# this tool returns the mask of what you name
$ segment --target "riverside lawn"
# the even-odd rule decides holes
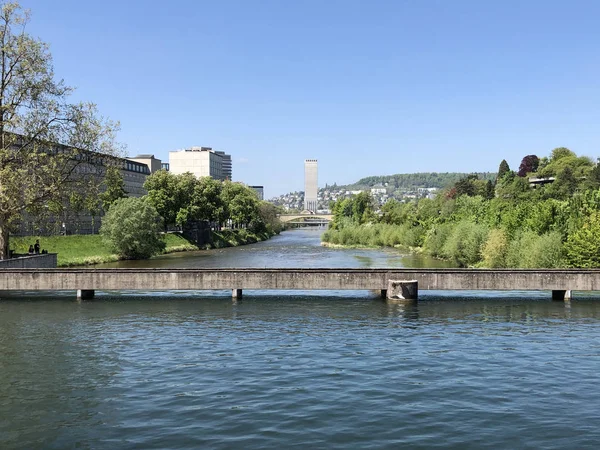
[[[101,235],[70,235],[68,236],[38,236],[10,237],[10,247],[16,254],[24,254],[28,253],[29,246],[39,239],[41,244],[41,248],[49,252],[58,254],[58,267],[67,267],[89,265],[118,261],[118,255],[113,253],[103,240]],[[233,230],[227,229],[212,233],[212,243],[204,245],[200,248],[186,239],[180,233],[170,233],[164,234],[166,245],[165,253],[171,253],[183,251],[192,251],[213,248],[219,248],[243,245],[269,239],[272,235],[265,233],[252,233],[245,229],[239,229]]]

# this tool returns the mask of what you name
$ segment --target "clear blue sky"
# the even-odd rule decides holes
[[[319,162],[319,185],[353,182],[364,176],[430,171],[496,171],[503,157],[515,169],[526,154],[548,155],[554,147],[563,146],[596,159],[600,154],[600,1],[554,0],[229,0],[143,1],[21,0],[33,13],[29,31],[51,45],[57,75],[77,88],[76,99],[95,101],[103,114],[122,123],[119,139],[127,145],[129,155],[152,153],[166,162],[168,151],[200,144],[231,153],[235,180],[265,186],[266,197],[303,189],[303,160],[315,157]]]

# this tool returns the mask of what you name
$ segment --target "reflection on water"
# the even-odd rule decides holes
[[[568,309],[560,302],[507,297],[488,299],[452,298],[429,295],[422,302],[411,305],[391,304],[371,298],[286,296],[255,296],[234,304],[227,298],[114,297],[81,304],[68,300],[0,301],[0,399],[0,448],[260,448],[300,447],[355,448],[432,448],[443,442],[443,448],[594,448],[600,436],[599,392],[595,387],[600,361],[600,308],[597,302],[576,302]]]

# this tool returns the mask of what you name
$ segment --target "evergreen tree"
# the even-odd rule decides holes
[[[508,164],[504,158],[500,163],[498,172],[497,181],[501,180],[506,174],[510,172],[510,168]]]

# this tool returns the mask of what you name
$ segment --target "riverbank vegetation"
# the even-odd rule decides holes
[[[431,199],[427,198],[407,203],[390,200],[378,210],[367,192],[336,202],[332,207],[334,218],[329,230],[322,236],[323,242],[338,245],[401,246],[416,248],[429,255],[454,261],[460,267],[520,268],[553,267],[600,267],[600,167],[589,158],[580,156],[565,148],[556,148],[549,157],[539,158],[535,155],[524,156],[518,171],[511,171],[505,160],[501,162],[496,180],[482,180],[476,175],[467,176]]]

